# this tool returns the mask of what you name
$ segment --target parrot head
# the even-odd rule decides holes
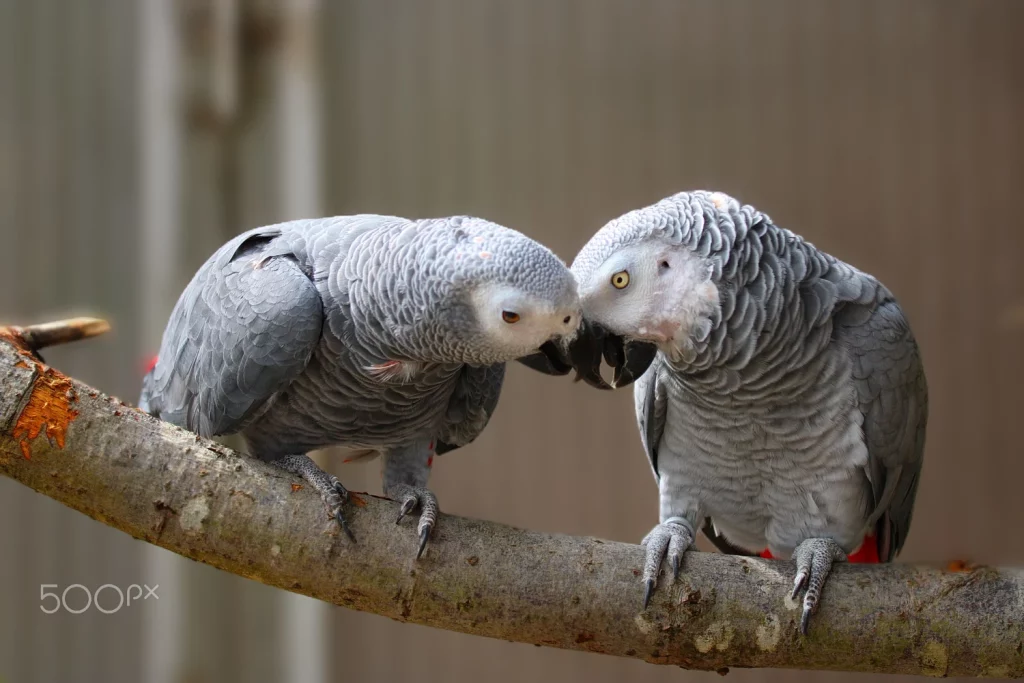
[[[660,350],[673,362],[687,362],[695,357],[721,318],[719,288],[715,277],[726,241],[719,224],[728,220],[729,212],[741,209],[738,201],[718,192],[688,192],[674,195],[651,206],[627,213],[603,226],[581,250],[570,268],[577,280],[583,317],[574,355],[577,374],[594,387],[608,388],[600,373],[601,357],[614,369],[612,388],[627,386],[645,373]],[[713,230],[704,229],[714,222]]]
[[[441,302],[448,352],[460,361],[475,364],[487,364],[517,360],[536,370],[550,374],[567,374],[572,368],[567,353],[569,343],[575,336],[582,317],[575,280],[565,263],[546,247],[519,232],[481,219],[466,218],[460,220],[452,231],[451,250],[446,253],[451,265],[437,271],[443,275]]]

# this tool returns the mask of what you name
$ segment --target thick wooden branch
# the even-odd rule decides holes
[[[687,668],[772,667],[963,676],[1024,677],[1024,571],[980,567],[960,573],[906,565],[836,567],[807,638],[797,635],[798,606],[787,598],[793,568],[790,563],[690,552],[679,580],[666,591],[663,579],[649,610],[640,611],[642,550],[636,545],[526,531],[494,523],[443,515],[423,560],[414,561],[416,534],[396,524],[397,506],[389,501],[359,494],[349,517],[359,545],[339,534],[313,491],[275,469],[152,418],[42,365],[9,329],[0,346],[0,473],[132,536],[233,573],[338,605],[439,628],[526,643],[610,654]]]

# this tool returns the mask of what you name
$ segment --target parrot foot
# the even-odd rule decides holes
[[[826,538],[806,539],[798,545],[793,555],[796,565],[796,574],[791,598],[795,599],[806,583],[800,627],[801,634],[807,636],[810,616],[817,610],[822,589],[831,570],[834,560],[845,561],[848,556],[834,540]]]
[[[340,527],[354,544],[355,538],[342,512],[343,505],[348,501],[349,493],[336,477],[324,471],[306,455],[289,455],[274,461],[272,464],[291,473],[299,475],[313,487],[320,495],[327,509],[328,515],[336,520]]]
[[[653,528],[640,544],[646,548],[644,567],[642,578],[645,588],[643,599],[643,609],[647,607],[651,596],[654,590],[663,560],[667,557],[671,568],[673,580],[677,579],[685,551],[694,543],[694,535],[689,523],[685,519],[673,517]]]
[[[425,548],[430,535],[437,522],[439,511],[439,506],[435,495],[426,488],[411,486],[407,484],[395,484],[387,492],[388,496],[401,503],[399,516],[396,520],[396,524],[400,523],[404,517],[418,507],[421,509],[420,518],[417,531],[419,535],[420,541],[416,558],[419,559]]]

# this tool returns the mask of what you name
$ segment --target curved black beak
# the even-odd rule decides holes
[[[620,388],[628,386],[634,382],[646,372],[653,362],[658,352],[657,346],[651,342],[628,341],[623,344],[625,359],[618,365],[614,365],[614,372],[612,384],[614,388]]]
[[[610,332],[598,325],[584,321],[584,325],[588,328],[591,341],[588,353],[574,356],[573,361],[579,377],[599,388],[621,388],[631,384],[649,368],[657,353],[657,346],[653,343],[631,340]],[[610,386],[600,377],[600,363],[602,357],[609,366],[613,368],[613,379]]]
[[[582,379],[592,386],[610,391],[612,387],[600,376],[600,366],[605,335],[604,329],[590,325],[585,319],[574,337],[567,345],[562,339],[547,341],[538,351],[522,358],[517,359],[520,363],[537,371],[552,375],[566,375],[574,368],[577,372],[575,381]]]
[[[535,370],[553,375],[566,375],[572,369],[576,370],[575,382],[582,380],[593,387],[604,390],[628,386],[647,371],[657,354],[657,347],[649,342],[627,341],[623,337],[610,333],[600,325],[584,320],[575,337],[569,344],[567,349],[555,341],[546,342],[537,353],[518,359],[520,363]],[[602,358],[613,370],[613,379],[610,385],[600,374]]]
[[[610,390],[614,388],[603,379],[600,373],[602,355],[610,339],[606,330],[600,326],[592,323],[584,318],[577,335],[570,345],[569,350],[572,366],[576,371],[575,381],[583,380],[592,387],[604,390]]]
[[[559,344],[550,340],[540,347],[539,351],[516,360],[522,364],[542,373],[553,375],[567,375],[573,366],[567,352],[563,350]]]

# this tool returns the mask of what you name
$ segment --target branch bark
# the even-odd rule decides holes
[[[155,419],[62,374],[40,362],[22,329],[0,330],[0,473],[131,536],[241,576],[342,606],[433,627],[525,643],[629,657],[691,669],[723,670],[729,667],[766,667],[961,676],[1024,678],[1024,571],[979,567],[960,573],[905,565],[837,565],[806,640],[797,634],[798,605],[787,598],[793,567],[787,562],[689,552],[679,580],[666,591],[664,577],[648,611],[640,611],[642,551],[635,545],[522,530],[495,523],[444,515],[422,560],[413,561],[415,534],[394,524],[398,506],[385,499],[359,493],[349,517],[359,543],[354,546],[325,515],[317,494],[276,469]],[[50,326],[46,339],[59,338]]]

